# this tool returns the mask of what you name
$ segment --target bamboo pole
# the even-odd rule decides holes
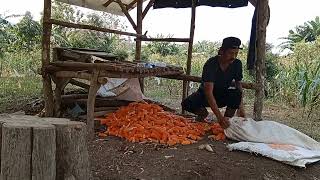
[[[140,37],[141,38],[136,38],[136,40],[147,41],[151,41],[166,42],[190,42],[190,38],[154,38]]]
[[[143,0],[137,0],[137,26],[136,33],[141,37],[142,35],[142,18],[143,4]],[[141,59],[141,49],[142,43],[141,45],[141,40],[137,39],[136,44],[136,50],[135,59],[136,61],[140,61]],[[140,85],[140,87],[143,94],[144,92],[144,79],[142,78],[139,79]]]
[[[48,117],[52,117],[54,112],[53,93],[52,88],[51,79],[49,74],[45,72],[45,68],[49,65],[50,61],[50,41],[52,25],[46,22],[51,18],[51,0],[44,0],[43,24],[42,43],[42,69],[43,85],[43,89],[45,105],[45,116]]]
[[[262,118],[263,101],[264,97],[264,92],[265,70],[265,62],[266,40],[266,29],[268,21],[268,0],[259,0],[257,3],[257,44],[256,42],[257,50],[257,57],[255,65],[256,69],[256,84],[257,86],[255,94],[254,111],[254,116],[255,120],[261,120]]]
[[[191,69],[192,50],[193,46],[194,32],[195,28],[195,24],[196,8],[196,0],[192,0],[192,4],[191,19],[190,32],[190,36],[188,50],[188,54],[187,65],[186,74],[189,75],[190,75]],[[189,82],[187,81],[183,81],[183,93],[182,100],[186,98],[188,96],[189,86]],[[183,109],[182,111],[184,111]]]
[[[43,21],[52,24],[54,24],[62,26],[71,28],[84,29],[99,31],[104,32],[117,34],[131,36],[136,36],[134,37],[142,36],[142,34],[138,35],[138,34],[126,32],[117,30],[113,30],[111,29],[98,27],[89,25],[79,24],[78,24],[67,22],[62,21],[53,19],[49,19],[45,21]]]

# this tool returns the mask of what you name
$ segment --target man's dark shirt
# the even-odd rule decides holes
[[[202,81],[199,90],[202,93],[204,93],[204,82],[213,82],[214,86],[214,92],[218,93],[222,93],[228,89],[230,87],[233,80],[237,81],[241,81],[243,77],[242,70],[242,64],[240,60],[236,59],[229,65],[225,71],[222,71],[218,61],[218,56],[216,56],[209,59],[208,59],[203,68],[202,77]]]

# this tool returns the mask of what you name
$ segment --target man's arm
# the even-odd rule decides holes
[[[205,95],[207,98],[208,103],[210,106],[213,112],[216,116],[220,125],[224,128],[225,128],[229,127],[229,123],[226,117],[223,116],[218,108],[217,104],[212,92],[213,92],[214,84],[211,82],[204,82],[204,89]]]

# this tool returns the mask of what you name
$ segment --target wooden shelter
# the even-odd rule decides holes
[[[183,98],[187,97],[189,89],[188,88],[189,81],[194,81],[198,82],[202,79],[198,77],[190,76],[192,61],[192,49],[193,45],[196,16],[196,8],[199,0],[190,0],[191,4],[191,13],[190,34],[188,38],[147,38],[143,33],[142,24],[143,20],[147,13],[157,0],[149,0],[145,8],[143,10],[143,0],[106,0],[103,4],[101,0],[57,0],[70,4],[89,8],[95,10],[105,11],[114,14],[126,16],[135,31],[134,33],[82,24],[76,24],[53,19],[51,17],[51,0],[44,0],[43,25],[42,52],[42,67],[41,71],[43,79],[43,86],[45,102],[45,115],[49,117],[59,113],[59,103],[61,103],[61,92],[68,82],[73,78],[80,78],[90,80],[90,85],[87,106],[87,123],[89,133],[93,131],[93,111],[95,100],[95,96],[99,83],[103,81],[103,77],[137,77],[142,78],[148,76],[156,76],[180,80],[183,80]],[[166,69],[163,71],[147,73],[132,69],[125,72],[121,72],[115,69],[110,69],[110,67],[102,64],[90,64],[82,62],[61,62],[55,53],[53,59],[56,62],[50,62],[50,41],[52,26],[53,24],[71,28],[87,29],[92,30],[136,37],[136,49],[135,60],[139,62],[141,55],[141,41],[148,41],[183,42],[188,42],[187,68],[185,73],[181,72],[181,69]],[[255,89],[254,118],[260,121],[262,112],[264,92],[265,62],[266,26],[269,18],[268,5],[268,0],[249,0],[249,2],[255,6],[257,11],[257,19],[256,58],[255,67],[256,73],[256,81],[253,85],[244,83],[244,88]],[[136,23],[128,12],[136,7],[137,14]],[[89,59],[93,60],[99,58],[99,52],[94,52],[90,57],[86,57],[85,61]],[[56,83],[55,93],[55,101],[52,87],[52,80]],[[74,50],[67,49],[62,52],[74,52]],[[86,70],[86,72],[82,72],[79,70]],[[143,82],[141,85],[143,91]]]

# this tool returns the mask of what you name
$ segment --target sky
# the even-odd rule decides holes
[[[195,38],[195,42],[203,40],[216,41],[222,41],[223,38],[229,36],[235,36],[240,38],[244,43],[249,42],[251,26],[251,22],[254,10],[254,7],[250,4],[246,7],[231,9],[214,7],[216,8],[203,6],[197,7],[196,12]],[[267,34],[266,38],[268,43],[271,43],[276,46],[282,42],[281,38],[287,36],[290,29],[294,29],[297,25],[301,25],[307,21],[314,20],[316,16],[320,16],[320,0],[269,0],[269,4],[271,12],[270,22],[267,28]],[[184,9],[179,9],[167,8],[165,9],[150,9],[143,22],[143,32],[148,31],[148,36],[154,37],[158,34],[169,35],[179,38],[189,38],[191,10],[190,8]],[[0,0],[0,14],[10,15],[11,14],[23,14],[27,11],[30,11],[36,20],[40,19],[40,13],[43,8],[43,0]],[[133,32],[129,23],[123,18],[128,25],[129,29],[127,31]],[[135,20],[135,10],[132,10],[130,13]],[[18,21],[15,19],[9,19],[13,22]]]

